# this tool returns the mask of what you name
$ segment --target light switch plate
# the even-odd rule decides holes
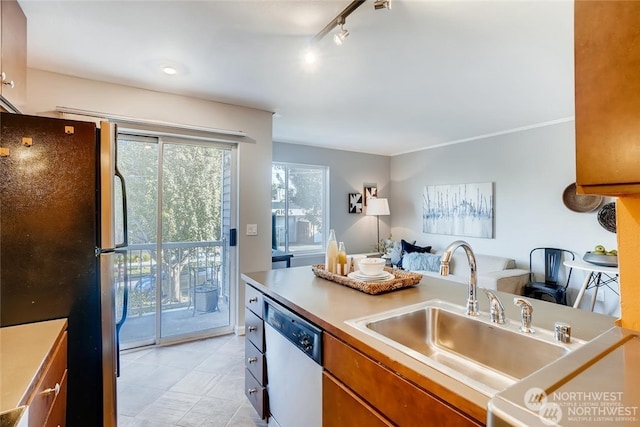
[[[247,228],[246,235],[250,236],[254,236],[258,234],[257,225],[258,224],[247,224]]]

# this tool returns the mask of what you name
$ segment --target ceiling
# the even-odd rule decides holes
[[[273,140],[387,155],[393,155],[573,118],[574,113],[573,84],[573,1],[441,1],[393,0],[392,9],[374,10],[373,1],[368,0],[345,20],[350,34],[341,47],[333,44],[333,31],[315,46],[320,58],[312,67],[303,62],[303,54],[311,38],[348,6],[348,1],[320,0],[103,1],[19,0],[28,21],[28,67],[86,78],[234,104],[274,112]],[[179,73],[171,77],[160,72],[163,65],[173,65]]]

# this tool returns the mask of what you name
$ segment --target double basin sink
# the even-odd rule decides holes
[[[536,328],[534,334],[526,334],[519,331],[520,323],[509,319],[503,324],[492,323],[486,313],[476,316],[467,316],[465,307],[438,300],[424,302],[365,317],[349,320],[346,323],[433,368],[468,385],[478,391],[490,397],[581,346],[585,341],[572,339],[570,344],[556,341],[552,331]]]

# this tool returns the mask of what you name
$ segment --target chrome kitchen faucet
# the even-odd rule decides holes
[[[467,315],[472,316],[479,316],[477,296],[477,284],[476,261],[475,256],[471,248],[467,242],[459,240],[450,244],[445,250],[441,258],[440,275],[445,276],[449,275],[449,264],[452,254],[458,247],[462,247],[466,254],[470,269],[467,305]]]

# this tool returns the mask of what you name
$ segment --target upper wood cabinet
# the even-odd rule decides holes
[[[5,107],[16,112],[26,104],[27,52],[27,34],[26,17],[16,0],[0,0],[0,67],[2,78],[0,86],[0,96]]]
[[[640,1],[588,1],[580,0],[575,2],[574,16],[575,36],[575,112],[576,134],[576,182],[580,191],[591,194],[614,195],[640,193]]]

